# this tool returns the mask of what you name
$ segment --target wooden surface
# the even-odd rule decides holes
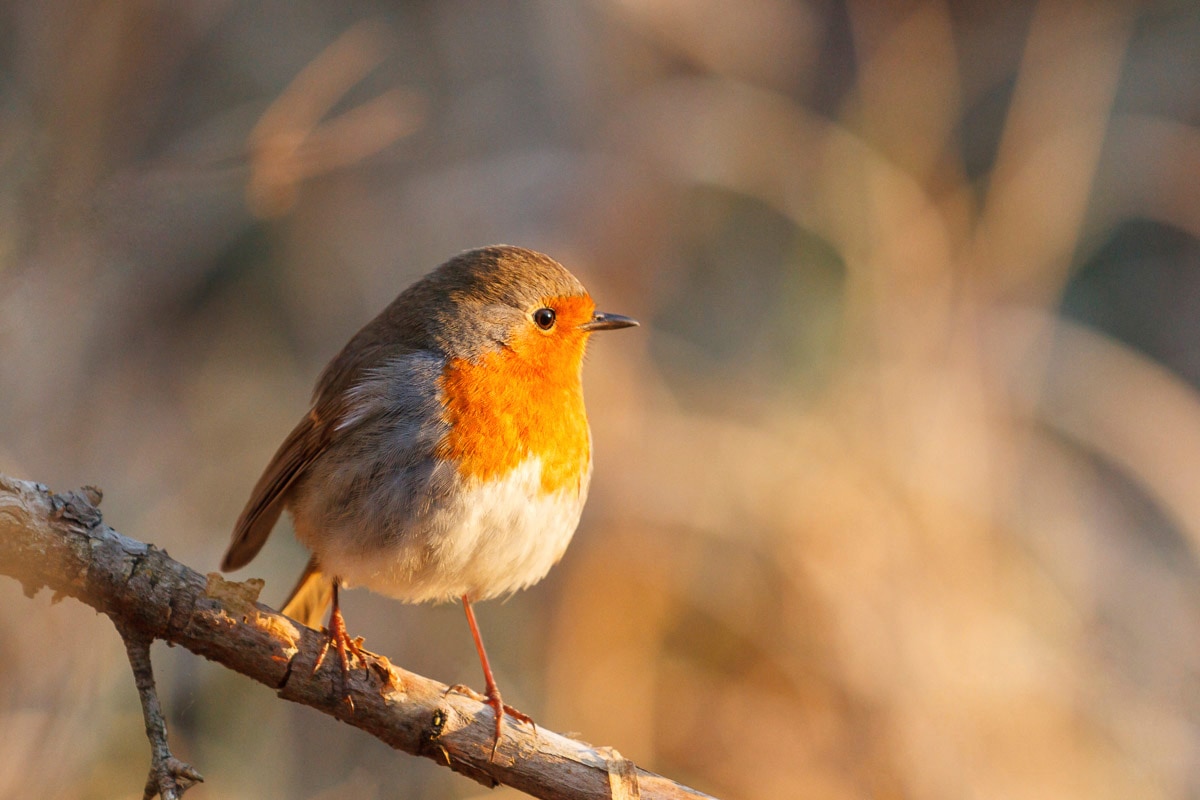
[[[170,558],[164,550],[122,536],[103,523],[97,506],[101,493],[89,487],[56,495],[45,487],[0,475],[0,573],[18,579],[30,597],[45,586],[59,597],[74,597],[112,618],[119,627],[176,644],[274,688],[281,698],[304,704],[352,725],[407,753],[426,757],[487,785],[506,784],[541,798],[707,798],[704,794],[637,767],[610,748],[595,748],[544,729],[505,719],[504,736],[494,762],[488,762],[493,728],[491,708],[469,697],[446,691],[446,685],[395,667],[381,657],[377,668],[353,670],[348,690],[354,705],[347,704],[337,657],[332,651],[315,674],[312,668],[326,636],[301,626],[256,601],[262,581],[230,582],[215,574],[204,576]]]

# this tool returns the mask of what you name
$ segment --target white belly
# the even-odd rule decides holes
[[[351,586],[359,585],[406,602],[445,601],[466,595],[477,601],[513,592],[539,581],[562,556],[576,528],[586,496],[588,482],[586,474],[577,491],[565,490],[548,495],[541,492],[541,465],[532,457],[504,478],[490,483],[465,482],[446,464],[440,465],[430,483],[447,487],[421,516],[403,520],[374,520],[375,524],[364,524],[364,520],[325,521],[326,530],[317,532],[297,517],[297,537],[314,552],[323,570]]]

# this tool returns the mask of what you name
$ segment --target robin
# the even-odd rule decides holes
[[[366,655],[349,636],[338,603],[339,586],[361,586],[411,604],[461,599],[484,673],[487,703],[495,710],[494,756],[501,737],[503,713],[527,722],[532,720],[503,703],[481,637],[471,603],[511,593],[540,581],[563,554],[578,523],[587,494],[592,466],[590,433],[581,388],[582,361],[590,333],[638,325],[632,318],[599,312],[583,285],[556,261],[535,251],[509,246],[493,246],[461,253],[412,285],[351,339],[317,379],[311,410],[288,435],[264,471],[237,522],[220,568],[225,571],[241,568],[258,553],[285,508],[291,513],[296,537],[313,553],[282,612],[313,628],[332,605],[327,631],[347,677],[350,654],[366,664]]]

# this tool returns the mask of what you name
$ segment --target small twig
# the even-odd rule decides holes
[[[178,800],[188,788],[203,781],[203,777],[191,766],[175,757],[170,751],[167,739],[166,724],[157,695],[150,656],[151,639],[122,625],[121,621],[113,620],[124,641],[142,706],[146,732],[152,751],[151,765],[142,800],[150,800],[158,795],[164,800]]]

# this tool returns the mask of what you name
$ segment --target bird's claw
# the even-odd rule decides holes
[[[515,720],[529,724],[533,727],[536,735],[536,724],[532,718],[524,713],[504,703],[497,687],[492,687],[487,694],[482,694],[463,684],[456,684],[446,689],[445,694],[454,693],[461,694],[472,699],[490,706],[493,710],[495,723],[493,743],[488,762],[494,761],[502,736],[504,715],[506,714]]]
[[[318,655],[313,668],[313,675],[319,670],[331,645],[334,647],[339,659],[343,681],[344,697],[351,711],[355,710],[354,703],[349,690],[351,665],[350,656],[356,658],[365,671],[369,671],[373,660],[371,656],[362,646],[364,639],[360,637],[351,638],[347,631],[343,617],[336,607],[331,615],[329,628],[326,629],[327,637]]]

